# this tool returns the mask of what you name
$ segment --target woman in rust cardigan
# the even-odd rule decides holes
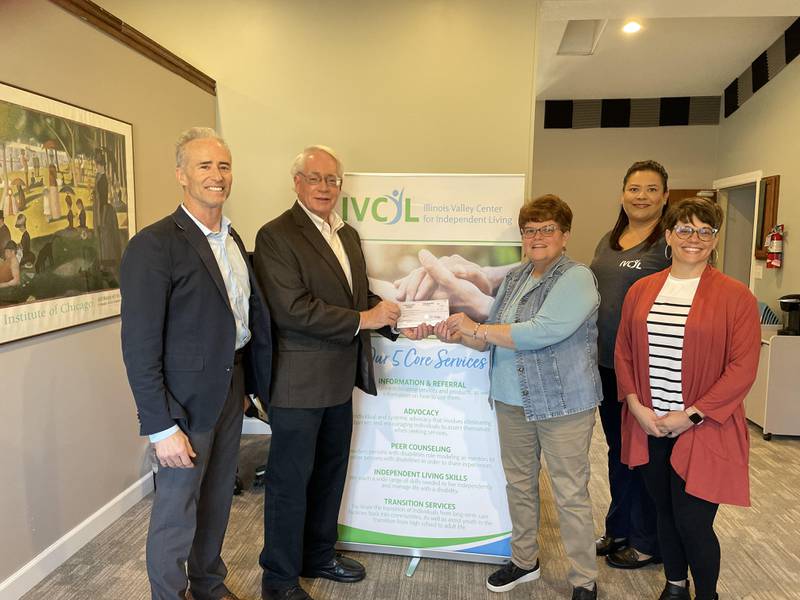
[[[719,205],[704,198],[688,198],[670,208],[665,219],[667,253],[672,253],[672,267],[640,280],[631,287],[624,301],[615,354],[619,400],[624,402],[622,417],[622,463],[640,469],[646,486],[655,503],[658,515],[658,532],[667,582],[659,600],[689,599],[688,570],[692,571],[697,600],[717,599],[716,587],[720,564],[720,548],[712,525],[720,503],[749,506],[748,452],[749,444],[743,401],[756,376],[760,345],[760,327],[756,300],[746,286],[714,269],[709,263],[718,242],[717,234],[724,218]]]

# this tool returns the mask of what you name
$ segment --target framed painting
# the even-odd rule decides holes
[[[131,124],[12,86],[0,83],[0,254],[0,344],[117,315],[120,311],[119,266],[123,251],[135,229],[132,129]]]

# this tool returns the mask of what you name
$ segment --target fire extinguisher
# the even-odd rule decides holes
[[[767,242],[767,248],[768,252],[766,264],[767,268],[770,269],[781,268],[782,264],[783,245],[784,225],[781,224],[774,227],[768,235]]]

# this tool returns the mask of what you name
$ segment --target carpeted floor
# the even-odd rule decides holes
[[[800,600],[800,439],[775,436],[771,442],[763,442],[760,429],[751,426],[752,509],[722,507],[715,523],[722,547],[722,570],[719,588],[721,600]],[[367,566],[368,578],[359,584],[338,584],[324,580],[302,580],[304,587],[317,600],[339,600],[356,597],[360,600],[425,600],[512,599],[534,598],[544,600],[570,597],[571,590],[565,580],[566,560],[558,535],[557,519],[548,480],[543,475],[541,540],[543,573],[539,581],[521,585],[508,594],[493,594],[485,589],[485,578],[496,566],[423,558],[412,578],[404,576],[409,558],[376,554],[352,554]],[[150,498],[143,500],[26,595],[22,600],[144,600],[150,597],[144,565],[144,545],[150,506]],[[243,600],[259,598],[260,572],[256,561],[261,547],[263,490],[250,488],[254,466],[263,462],[268,443],[264,436],[244,436],[240,466],[248,489],[235,499],[223,555],[229,569],[228,586]],[[633,571],[612,570],[600,559],[599,597],[609,599],[657,599],[664,584],[660,565]],[[596,529],[600,532],[609,499],[605,469],[605,444],[598,420],[591,452],[593,471],[591,490],[594,506]]]

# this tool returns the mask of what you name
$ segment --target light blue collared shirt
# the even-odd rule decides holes
[[[251,291],[247,266],[239,248],[230,234],[231,222],[226,216],[222,216],[220,231],[215,232],[208,228],[191,214],[184,205],[180,205],[197,226],[207,239],[218,266],[224,282],[231,309],[235,318],[236,330],[235,350],[242,349],[250,339],[251,335],[249,328],[249,298]],[[153,443],[160,441],[175,433],[179,429],[176,425],[166,430],[150,435],[149,439]]]

